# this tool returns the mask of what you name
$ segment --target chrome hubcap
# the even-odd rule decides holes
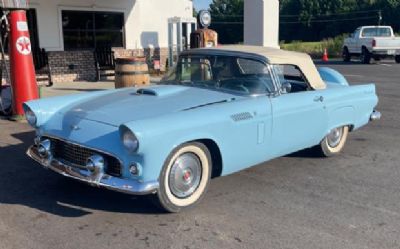
[[[341,128],[338,128],[331,130],[332,131],[328,134],[327,139],[328,145],[333,148],[337,147],[340,143],[342,137],[343,131],[343,129]]]
[[[184,198],[188,197],[194,193],[200,184],[201,177],[202,171],[201,163],[199,159],[195,154],[191,153],[185,153],[177,158],[174,163],[171,169],[169,176],[169,186],[172,194],[179,198]]]

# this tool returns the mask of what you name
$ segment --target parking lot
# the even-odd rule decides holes
[[[254,167],[236,174],[213,180],[205,199],[195,208],[179,214],[165,214],[156,209],[147,198],[130,196],[90,187],[63,177],[44,169],[25,156],[25,152],[35,136],[33,130],[26,124],[0,120],[0,249],[23,248],[36,249],[70,248],[183,248],[187,249],[202,248],[355,248],[400,248],[400,137],[400,80],[400,66],[390,61],[369,65],[354,63],[346,64],[335,62],[324,64],[340,71],[354,84],[365,82],[376,82],[380,102],[378,108],[384,116],[381,120],[351,134],[343,155],[329,159],[319,158],[306,151],[280,158]]]

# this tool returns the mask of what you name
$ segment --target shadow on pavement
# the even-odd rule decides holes
[[[320,153],[319,153],[317,149],[313,148],[308,148],[285,156],[285,157],[294,158],[323,158]]]
[[[163,213],[157,207],[152,204],[148,197],[137,197],[106,190],[95,188],[73,180],[68,179],[49,170],[44,169],[40,165],[28,158],[25,153],[34,138],[34,131],[10,135],[23,142],[21,144],[4,147],[0,147],[0,204],[22,205],[56,215],[64,217],[78,217],[90,214],[92,209],[110,212],[126,213],[157,214]]]

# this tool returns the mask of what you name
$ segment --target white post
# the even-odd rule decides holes
[[[272,47],[279,48],[279,0],[244,0],[244,44],[249,45],[254,45]]]

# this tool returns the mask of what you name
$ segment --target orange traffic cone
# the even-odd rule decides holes
[[[322,61],[327,62],[329,61],[327,49],[325,47],[323,57],[322,56]]]

